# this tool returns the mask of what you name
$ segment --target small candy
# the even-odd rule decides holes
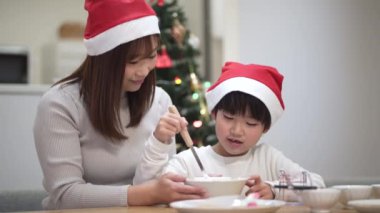
[[[247,207],[256,207],[259,205],[254,201],[250,202],[247,204]]]
[[[260,194],[255,192],[256,193],[251,193],[247,196],[254,199],[259,199],[260,198]]]

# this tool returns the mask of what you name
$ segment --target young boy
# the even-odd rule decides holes
[[[319,187],[325,187],[323,179],[317,174],[311,173],[287,158],[279,151],[268,144],[259,143],[261,136],[269,130],[282,114],[284,110],[284,105],[281,93],[283,77],[274,67],[251,64],[246,65],[233,62],[229,62],[224,65],[220,77],[208,90],[206,94],[208,108],[216,122],[215,127],[218,143],[213,146],[195,148],[198,154],[206,172],[213,175],[233,177],[249,177],[246,184],[248,188],[246,194],[254,192],[258,193],[262,199],[270,199],[279,198],[278,190],[274,190],[273,185],[279,178],[282,170],[292,177],[300,176],[303,172],[307,171],[313,185]],[[169,172],[175,173],[189,178],[203,176],[203,175],[190,150],[186,150],[173,157],[163,170],[162,174]],[[294,194],[288,191],[281,199],[294,200]]]

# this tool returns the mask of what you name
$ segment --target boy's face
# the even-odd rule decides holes
[[[221,155],[226,157],[231,156],[237,156],[242,155],[248,152],[251,148],[255,146],[261,137],[264,132],[264,128],[263,124],[255,119],[248,113],[244,115],[235,114],[235,115],[222,110],[218,110],[215,115],[216,129],[216,134],[218,139],[218,143],[213,147],[216,152]]]

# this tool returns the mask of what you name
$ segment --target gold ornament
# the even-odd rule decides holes
[[[176,43],[180,46],[182,46],[184,41],[185,35],[187,31],[185,27],[182,25],[178,19],[174,19],[173,24],[171,30],[171,34],[174,39],[175,39]]]

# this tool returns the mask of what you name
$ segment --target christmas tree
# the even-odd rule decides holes
[[[150,1],[153,8],[158,16],[161,33],[161,46],[158,53],[156,68],[157,82],[158,86],[162,87],[171,97],[173,103],[177,108],[181,115],[185,117],[189,123],[188,130],[193,141],[194,145],[198,146],[215,144],[217,139],[215,135],[214,124],[208,112],[205,97],[204,98],[205,91],[211,84],[207,81],[203,81],[198,72],[199,67],[195,59],[200,55],[199,46],[199,39],[185,27],[186,19],[183,11],[177,4],[177,0],[168,1],[162,0]],[[187,148],[180,135],[176,135],[177,145],[177,153]]]

